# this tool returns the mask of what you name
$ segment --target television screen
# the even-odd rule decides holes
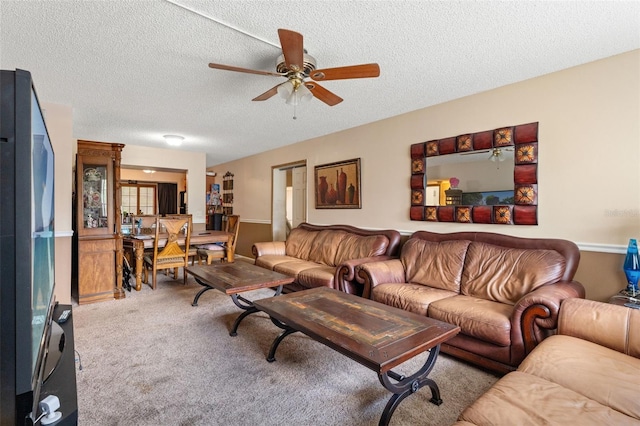
[[[0,424],[24,424],[28,416],[34,421],[39,414],[37,409],[45,373],[54,304],[54,249],[55,245],[54,226],[54,153],[30,73],[23,70],[10,71],[2,70],[0,80],[1,87],[0,130],[0,253],[0,273],[1,279],[0,294]]]
[[[54,155],[44,122],[35,93],[32,90],[32,153],[32,181],[31,228],[32,250],[31,254],[32,276],[31,288],[32,322],[32,370],[36,376],[36,366],[45,335],[45,328],[51,303],[54,284],[54,183]]]

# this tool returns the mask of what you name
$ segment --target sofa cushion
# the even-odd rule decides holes
[[[457,295],[457,293],[445,290],[430,287],[420,284],[379,284],[372,289],[372,300],[422,315],[426,316],[429,305],[434,301]]]
[[[591,342],[574,337],[562,335],[555,335],[547,338],[532,351],[519,366],[518,371],[536,376],[572,390],[624,414],[640,419],[640,359],[625,355],[619,352]]]
[[[312,249],[314,249],[314,240],[319,232],[310,231],[300,228],[293,228],[286,240],[286,255],[295,258],[305,260],[309,260],[309,255]]]
[[[330,266],[336,266],[335,260],[336,258],[336,253],[347,233],[343,231],[327,230],[322,230],[317,235],[313,241],[313,245],[307,259],[318,263]]]
[[[486,393],[481,396],[461,413],[459,420],[479,425],[516,425],[520,426],[561,425],[599,426],[606,425],[638,425],[638,420],[626,416],[610,408],[562,386],[535,376],[516,371],[508,374],[495,383]],[[564,374],[574,376],[571,369],[567,369]]]
[[[282,255],[264,255],[256,258],[255,261],[255,265],[272,270],[273,270],[276,265],[287,262],[295,261],[300,260],[293,257]]]
[[[295,282],[306,288],[312,288],[325,286],[326,287],[335,288],[334,280],[336,268],[329,266],[318,266],[300,271]]]
[[[348,260],[384,255],[389,244],[389,240],[386,236],[382,235],[363,236],[352,234],[347,234],[342,240],[337,250],[335,258],[335,265],[339,265]]]
[[[469,246],[464,264],[461,285],[461,294],[513,305],[523,296],[546,284],[557,282],[562,277],[565,267],[565,260],[563,256],[554,250],[533,249],[521,249],[507,248],[480,242],[473,242]]]
[[[299,273],[304,270],[313,268],[318,267],[318,264],[314,262],[297,259],[291,261],[279,263],[274,266],[273,270],[280,273],[291,276],[298,277]]]
[[[428,317],[459,326],[461,329],[461,333],[500,346],[509,346],[511,342],[511,326],[510,317],[514,306],[483,299],[460,295],[436,301],[430,304],[428,311]]]
[[[405,275],[408,282],[459,293],[465,256],[470,241],[462,240],[456,240],[437,242],[433,242],[415,238],[411,238],[403,245],[400,258],[406,271]]]

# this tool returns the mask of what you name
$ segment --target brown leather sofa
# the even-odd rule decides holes
[[[576,244],[566,240],[521,238],[493,233],[467,232],[443,234],[418,230],[402,246],[400,258],[360,265],[357,272],[359,281],[364,285],[363,296],[390,305],[460,326],[461,333],[441,345],[441,351],[502,373],[514,370],[531,350],[556,328],[557,316],[561,301],[569,297],[584,298],[584,287],[573,279],[580,257]]]
[[[520,365],[517,371],[509,373],[496,382],[487,392],[462,412],[456,425],[571,425],[640,425],[640,311],[621,306],[581,299],[566,299],[562,303],[558,319],[558,333],[546,339],[531,352]]]
[[[361,285],[355,280],[355,267],[366,262],[388,259],[397,255],[400,243],[400,232],[393,230],[366,230],[347,225],[317,225],[302,223],[291,231],[286,241],[266,242],[255,243],[252,248],[256,265],[288,275],[297,277],[295,282],[286,287],[285,291],[294,291],[323,286],[353,293],[361,293]]]

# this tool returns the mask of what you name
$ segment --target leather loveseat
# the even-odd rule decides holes
[[[286,241],[266,242],[255,242],[252,249],[256,265],[288,275],[297,277],[295,282],[285,288],[285,291],[294,291],[323,286],[353,293],[362,293],[355,278],[355,267],[365,262],[388,259],[397,255],[400,243],[400,232],[393,230],[366,230],[347,225],[317,225],[302,223],[291,231]]]
[[[396,307],[460,326],[462,332],[440,346],[443,352],[496,371],[505,373],[514,370],[531,350],[557,327],[557,316],[561,301],[569,297],[584,298],[584,287],[573,279],[580,257],[577,245],[567,240],[521,238],[493,233],[467,232],[443,234],[417,230],[402,246],[400,258],[360,265],[357,272],[358,278],[364,285],[363,296]]]
[[[546,339],[531,352],[520,365],[517,371],[509,373],[496,382],[488,391],[461,413],[456,426],[471,425],[519,425],[523,426],[552,425],[640,425],[640,311],[621,306],[581,299],[567,299],[562,302],[559,315],[557,334]]]

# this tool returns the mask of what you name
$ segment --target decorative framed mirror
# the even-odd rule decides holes
[[[411,145],[411,196],[410,219],[418,221],[525,225],[537,225],[538,187],[537,177],[538,159],[538,122],[534,122],[424,142]]]

